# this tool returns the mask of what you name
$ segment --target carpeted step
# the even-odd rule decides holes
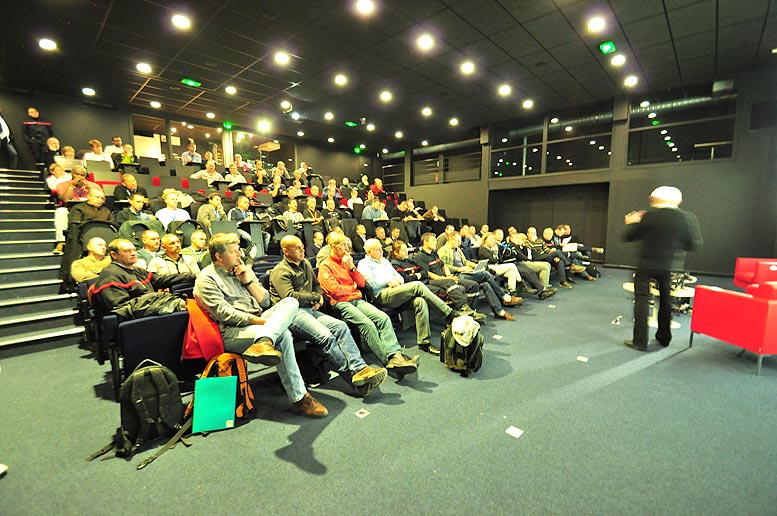
[[[0,239],[0,254],[8,254],[34,252],[51,252],[57,242],[52,234],[48,239],[44,237],[33,240],[12,240],[4,241]]]
[[[53,221],[55,211],[53,207],[48,209],[0,209],[0,219],[8,220],[9,219],[17,220],[38,219],[45,219]],[[2,208],[2,204],[0,204],[0,208]]]
[[[34,283],[40,280],[55,279],[60,268],[59,264],[37,267],[20,267],[16,268],[0,269],[0,283],[10,283],[26,281],[30,283]]]
[[[5,269],[10,269],[28,266],[29,267],[38,267],[56,265],[60,265],[62,260],[62,256],[53,254],[48,250],[43,252],[27,253],[13,253],[0,255],[0,270]]]
[[[67,293],[65,294],[52,294],[37,296],[27,296],[19,298],[9,299],[0,299],[0,320],[31,314],[38,312],[56,312],[73,309],[77,307],[77,296],[73,293]]]
[[[56,341],[58,345],[63,345],[78,344],[81,340],[84,330],[83,326],[79,326],[74,324],[68,324],[57,328],[11,333],[4,333],[3,337],[0,337],[0,347],[16,345],[31,345],[43,343],[50,341]]]
[[[0,334],[5,335],[14,335],[22,333],[35,332],[45,330],[55,330],[75,324],[75,317],[78,312],[75,308],[68,308],[68,309],[37,311],[30,313],[0,318]]]

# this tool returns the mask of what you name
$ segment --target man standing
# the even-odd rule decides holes
[[[184,151],[181,155],[182,162],[184,165],[195,164],[202,164],[202,156],[196,152],[196,145],[194,141],[190,141],[187,147],[187,151]]]
[[[633,339],[624,341],[626,345],[640,351],[646,351],[648,338],[647,322],[649,305],[649,292],[651,279],[657,282],[660,296],[658,316],[658,329],[655,335],[657,341],[663,346],[669,346],[671,339],[671,307],[670,290],[671,271],[684,269],[686,251],[696,251],[702,244],[702,238],[696,217],[692,213],[678,209],[682,201],[682,192],[675,187],[661,186],[653,191],[649,196],[650,210],[632,211],[624,217],[626,227],[623,239],[628,242],[640,241],[641,245],[637,269],[634,280],[635,296]]]
[[[194,295],[198,304],[213,320],[218,322],[224,343],[225,351],[240,354],[248,361],[265,365],[276,365],[283,386],[296,411],[308,417],[325,417],[329,411],[307,392],[295,356],[293,340],[289,327],[297,314],[299,302],[291,296],[282,300],[264,312],[260,304],[268,294],[258,281],[252,269],[244,264],[240,256],[239,241],[237,235],[218,233],[209,240],[209,251],[213,263],[202,270],[195,284]]]
[[[37,163],[42,163],[43,151],[46,146],[46,140],[54,134],[51,122],[40,120],[40,115],[38,110],[34,107],[29,107],[27,110],[28,117],[23,123],[25,139]]]
[[[418,356],[411,358],[403,354],[389,317],[384,312],[362,299],[362,294],[359,289],[365,286],[366,280],[356,269],[348,248],[346,237],[333,231],[328,238],[332,254],[319,264],[318,279],[322,289],[330,298],[334,309],[345,321],[354,324],[375,355],[385,367],[401,375],[410,374],[416,370]]]
[[[383,382],[387,374],[385,368],[374,368],[366,364],[357,347],[345,322],[326,315],[320,311],[324,301],[321,288],[317,280],[310,263],[304,256],[304,246],[298,236],[288,235],[281,240],[280,244],[284,259],[270,271],[270,296],[274,304],[290,296],[299,302],[299,309],[290,326],[293,337],[315,342],[334,365],[337,371],[347,382],[355,387],[359,396],[364,397]]]
[[[431,333],[429,319],[429,304],[442,313],[448,323],[453,317],[453,309],[446,304],[442,300],[420,281],[413,281],[405,283],[403,278],[394,268],[388,260],[383,257],[383,244],[376,239],[368,239],[365,245],[366,257],[360,261],[357,268],[373,291],[376,305],[392,308],[398,308],[406,303],[412,302],[415,313],[418,348],[429,353],[439,355],[441,351],[431,344]]]
[[[117,135],[113,135],[111,139],[111,144],[105,147],[104,151],[108,154],[112,156],[115,154],[121,154],[123,151],[123,142],[121,137]]]
[[[10,128],[4,119],[0,114],[0,149],[6,154],[8,162],[7,164],[7,168],[14,169],[18,166],[18,153],[13,142],[13,137]]]

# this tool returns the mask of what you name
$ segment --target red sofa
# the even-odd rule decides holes
[[[746,293],[737,292],[714,287],[700,285],[696,287],[691,323],[691,332],[689,347],[693,344],[694,333],[706,335],[752,352],[758,354],[756,374],[760,374],[763,356],[777,354],[777,281],[751,286]]]
[[[758,284],[770,281],[777,281],[777,261],[773,258],[760,258],[738,257],[736,261],[734,277],[734,285],[742,288],[746,288],[753,284]]]

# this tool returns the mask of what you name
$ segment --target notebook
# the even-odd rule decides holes
[[[489,263],[489,259],[483,259],[478,262],[474,270],[476,272],[483,271],[487,270],[487,267]]]
[[[224,377],[211,377],[198,379],[195,383],[193,420],[192,433],[194,433],[233,428],[235,421],[235,409],[237,386],[237,376],[226,376]]]

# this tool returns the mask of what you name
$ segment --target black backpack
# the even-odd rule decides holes
[[[483,349],[484,340],[479,331],[472,339],[468,346],[463,346],[456,341],[453,334],[452,328],[449,324],[441,334],[440,357],[440,361],[444,363],[446,367],[452,371],[460,373],[462,377],[468,377],[471,373],[479,370],[482,364],[483,358]]]
[[[89,461],[115,449],[115,457],[121,457],[128,460],[148,444],[159,439],[174,436],[166,446],[150,459],[146,459],[137,469],[141,469],[180,440],[188,445],[182,438],[183,433],[191,426],[191,417],[184,423],[185,406],[182,401],[178,380],[174,373],[167,368],[147,358],[139,364],[128,378],[122,384],[119,396],[121,423],[111,443],[88,457]]]

